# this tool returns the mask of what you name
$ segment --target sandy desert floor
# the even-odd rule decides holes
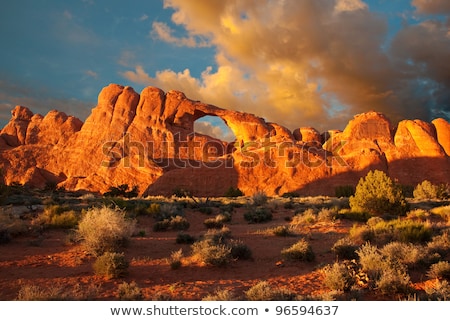
[[[155,221],[151,216],[137,216],[137,227],[140,236],[134,236],[123,250],[130,264],[127,275],[123,278],[108,280],[94,274],[92,265],[95,259],[85,251],[82,245],[68,242],[70,232],[66,230],[56,229],[46,229],[39,235],[23,235],[15,237],[7,244],[0,245],[0,300],[16,300],[22,286],[36,285],[44,289],[57,289],[71,294],[70,299],[107,300],[118,300],[118,286],[124,282],[135,282],[142,290],[144,300],[201,300],[207,295],[219,290],[230,290],[238,299],[252,286],[262,281],[266,281],[272,286],[289,290],[305,297],[320,296],[330,291],[324,284],[321,268],[335,261],[336,257],[330,249],[336,241],[346,235],[355,222],[350,220],[343,219],[330,222],[319,222],[300,229],[295,235],[283,237],[262,232],[270,228],[290,224],[286,221],[296,213],[293,209],[287,209],[282,206],[273,206],[273,220],[267,223],[251,224],[244,220],[243,214],[245,208],[234,208],[231,222],[226,225],[230,230],[232,237],[245,243],[252,251],[252,259],[235,261],[224,267],[207,266],[189,259],[190,245],[176,243],[177,231],[153,232],[152,227]],[[301,238],[306,238],[310,243],[315,254],[315,260],[311,262],[301,262],[283,261],[280,251],[293,244]],[[207,231],[203,221],[215,214],[207,215],[196,210],[187,208],[184,213],[191,227],[185,232],[197,238]],[[171,269],[168,260],[170,253],[182,249],[185,256],[179,269]],[[383,296],[368,290],[361,295],[358,300],[398,300],[398,296]],[[428,280],[424,279],[422,273],[415,276],[412,272],[411,279],[417,291],[421,291]]]

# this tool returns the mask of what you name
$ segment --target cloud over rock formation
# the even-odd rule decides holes
[[[105,192],[112,186],[124,184],[138,187],[140,194],[171,195],[175,189],[183,188],[198,196],[221,196],[230,186],[237,187],[249,195],[261,190],[271,195],[293,192],[312,195],[316,194],[333,195],[335,187],[341,185],[356,185],[360,177],[372,169],[382,169],[403,184],[413,185],[427,179],[437,183],[450,183],[449,139],[450,125],[445,119],[437,119],[430,123],[419,120],[403,120],[395,127],[383,114],[372,112],[356,115],[342,131],[330,131],[321,134],[312,127],[303,127],[293,131],[252,114],[227,110],[187,98],[183,93],[176,91],[164,92],[156,87],[147,87],[139,95],[131,87],[112,84],[100,91],[97,105],[83,124],[79,119],[53,110],[45,116],[34,114],[26,107],[18,106],[12,111],[12,118],[0,133],[0,165],[6,185],[16,182],[42,188],[49,183],[71,190]],[[205,116],[219,116],[235,134],[236,141],[231,143],[194,132],[194,122]]]

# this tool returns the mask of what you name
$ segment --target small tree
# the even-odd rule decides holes
[[[380,215],[388,213],[398,215],[405,215],[408,209],[408,205],[402,191],[401,187],[392,181],[392,179],[383,172],[378,170],[370,171],[365,177],[360,179],[355,191],[355,195],[350,197],[349,201],[352,211],[359,212],[367,212],[373,215]]]
[[[413,192],[413,195],[415,199],[422,200],[438,198],[438,194],[439,190],[438,186],[437,186],[433,184],[429,181],[428,180],[424,180],[424,181],[416,186]]]

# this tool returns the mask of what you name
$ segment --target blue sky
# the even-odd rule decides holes
[[[185,92],[188,97],[225,108],[250,112],[292,129],[303,126],[313,126],[320,130],[342,128],[357,113],[374,110],[386,113],[394,121],[406,118],[420,118],[428,121],[438,117],[450,118],[450,0],[320,0],[260,0],[196,0],[190,1],[174,0],[158,1],[76,0],[68,1],[46,0],[14,0],[3,4],[0,14],[0,124],[4,125],[10,117],[10,109],[19,104],[29,107],[33,112],[45,114],[52,109],[57,109],[85,120],[96,103],[97,95],[104,86],[113,83],[132,86],[137,92],[150,85],[159,87],[166,91],[176,89]],[[204,131],[213,131],[216,124],[203,124]]]

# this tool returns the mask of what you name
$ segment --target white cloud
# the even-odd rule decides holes
[[[152,25],[152,29],[151,33],[150,33],[152,37],[155,37],[165,42],[173,44],[177,46],[194,47],[203,47],[210,46],[204,41],[200,41],[193,36],[187,37],[176,37],[173,35],[173,31],[166,23],[154,21]]]
[[[360,10],[367,9],[367,6],[363,1],[359,0],[336,0],[336,4],[334,9],[336,13],[346,12]]]
[[[221,141],[231,142],[235,140],[235,137],[231,130],[226,128],[227,127],[215,126],[210,122],[202,121],[196,121],[194,124],[194,128],[195,132],[213,137],[213,138],[217,138],[223,140]]]
[[[88,76],[96,79],[98,78],[98,74],[94,71],[90,70],[86,70],[85,73]]]
[[[175,37],[175,31],[166,24],[156,22],[153,29],[154,37],[178,46],[199,47],[201,38],[216,49],[216,68],[206,67],[200,77],[194,77],[188,68],[182,71],[164,70],[149,75],[141,64],[121,74],[134,83],[157,86],[166,91],[172,89],[181,90],[190,98],[219,106],[253,113],[292,129],[302,126],[313,126],[321,130],[332,128],[342,128],[355,114],[369,110],[384,112],[395,121],[401,118],[426,118],[431,109],[422,102],[435,99],[431,96],[421,99],[410,99],[418,93],[413,84],[414,80],[422,76],[419,69],[412,69],[403,63],[406,59],[399,50],[383,50],[388,29],[387,21],[377,14],[372,14],[362,0],[322,0],[274,1],[256,2],[252,0],[232,1],[212,0],[200,1],[165,0],[164,7],[173,9],[172,22],[183,29],[185,33],[182,37]],[[427,73],[443,91],[449,91],[449,85],[439,77],[439,72],[429,69]],[[421,46],[427,53],[440,52],[431,46]],[[431,88],[422,95],[429,95],[435,89]],[[446,104],[441,109],[449,108]]]
[[[418,12],[420,13],[431,14],[446,14],[450,13],[450,1],[448,0],[413,0],[412,5],[416,7]]]

